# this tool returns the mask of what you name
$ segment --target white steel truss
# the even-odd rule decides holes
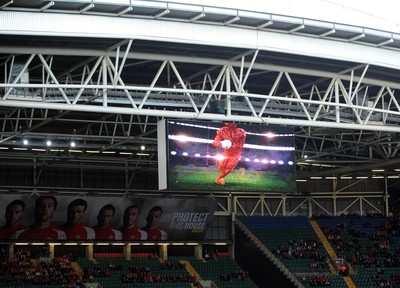
[[[4,89],[0,106],[90,112],[97,111],[132,115],[142,115],[210,120],[219,120],[303,126],[388,132],[399,132],[400,107],[396,91],[399,87],[399,83],[384,83],[368,78],[368,65],[354,69],[345,74],[336,74],[306,69],[293,69],[256,63],[258,51],[254,51],[251,61],[246,62],[244,55],[240,61],[227,62],[216,59],[197,59],[196,63],[206,67],[185,76],[176,66],[182,64],[195,65],[189,61],[190,57],[180,57],[174,61],[163,55],[154,55],[156,59],[165,58],[159,65],[158,71],[154,74],[152,82],[147,85],[127,82],[131,79],[124,79],[123,71],[124,65],[135,65],[133,61],[158,62],[149,55],[130,58],[123,57],[121,63],[119,58],[103,57],[93,57],[90,62],[85,61],[79,66],[56,77],[49,64],[57,59],[57,55],[27,54],[28,58],[16,76],[12,77],[16,55],[11,55],[1,63],[5,70],[4,79],[13,80],[0,83],[0,88]],[[248,93],[246,81],[250,82],[252,77],[264,73],[272,74],[273,83],[265,83],[265,93]],[[21,78],[24,73],[32,73],[32,69],[42,69],[41,81],[25,83],[21,83]],[[224,103],[224,114],[209,113],[209,107],[212,100]],[[303,75],[312,76],[314,80],[299,87],[292,80],[293,75],[299,76]],[[172,86],[156,85],[161,74],[166,72],[168,65],[168,80]],[[165,107],[180,108],[184,111],[163,111],[163,109],[149,111],[148,107]],[[41,61],[33,67],[29,66],[36,56]],[[278,92],[279,86],[283,86],[286,90]],[[211,68],[215,75],[210,74]],[[356,77],[356,73],[362,74]]]

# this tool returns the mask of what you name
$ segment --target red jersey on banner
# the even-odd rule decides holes
[[[88,240],[95,239],[95,232],[92,227],[87,227],[87,226],[81,223],[70,225],[67,224],[59,228],[64,231],[66,235],[66,239],[69,240]]]
[[[132,227],[134,228],[122,229],[121,228],[122,235],[122,239],[125,240],[146,240],[147,238],[147,233],[137,227]]]
[[[167,233],[164,231],[157,228],[149,228],[147,232],[147,239],[150,240],[167,240]]]
[[[98,240],[122,240],[122,233],[118,230],[117,230],[112,227],[101,228],[96,226],[93,228],[95,232],[95,238]]]
[[[15,224],[17,225],[13,225],[9,226],[5,225],[1,227],[0,228],[0,239],[8,239],[17,231],[23,229],[23,225],[21,224]]]
[[[53,225],[50,225],[49,227],[41,229],[40,228],[36,228],[32,225],[27,228],[20,230],[15,233],[15,239],[34,240],[65,240],[66,238],[65,232],[58,229],[58,228]]]

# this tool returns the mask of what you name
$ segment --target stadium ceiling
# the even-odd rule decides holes
[[[129,1],[125,4],[93,1],[0,1],[0,155],[3,165],[21,165],[19,159],[31,159],[38,165],[70,167],[108,167],[115,169],[157,171],[157,121],[166,118],[178,118],[245,123],[294,126],[296,137],[296,160],[299,179],[321,176],[361,175],[371,177],[377,168],[396,175],[399,168],[400,112],[399,96],[400,80],[400,35],[377,30],[320,21],[224,8],[156,1]],[[45,147],[46,140],[52,140],[52,146]],[[76,147],[69,147],[71,141],[76,143]],[[30,143],[24,147],[23,140]]]

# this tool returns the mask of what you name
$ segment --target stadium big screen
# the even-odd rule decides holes
[[[160,190],[166,189],[184,191],[234,191],[243,192],[247,191],[289,193],[296,192],[296,176],[294,131],[292,127],[262,125],[254,124],[250,125],[238,123],[179,120],[159,120],[158,127],[159,176],[159,186]]]

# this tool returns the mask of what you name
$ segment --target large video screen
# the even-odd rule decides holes
[[[200,241],[204,239],[207,228],[212,219],[217,204],[215,200],[198,198],[194,199],[156,198],[97,197],[79,197],[44,195],[26,196],[6,194],[8,195],[0,195],[0,240],[18,241],[35,240],[97,241],[124,241],[128,242],[143,241],[170,241],[174,240],[183,241]]]
[[[248,191],[289,193],[296,192],[296,176],[294,132],[293,127],[263,125],[253,124],[254,125],[226,122],[214,122],[182,120],[163,120],[158,123],[159,171],[159,190],[220,191],[236,191],[243,192]]]

